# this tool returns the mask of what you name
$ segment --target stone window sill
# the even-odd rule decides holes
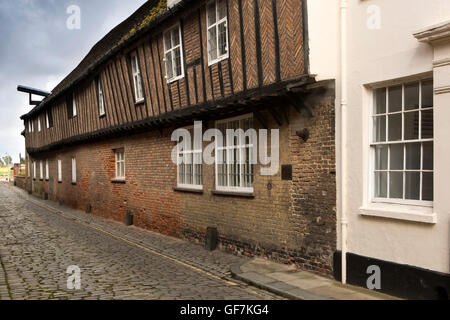
[[[238,197],[247,198],[255,198],[255,197],[254,193],[242,192],[224,191],[214,190],[210,192],[213,193],[211,194],[218,196]]]
[[[361,215],[368,217],[377,217],[390,219],[399,220],[422,223],[429,224],[437,224],[437,214],[433,212],[433,207],[422,207],[418,206],[404,205],[381,203],[372,203],[359,209]]]
[[[177,192],[192,193],[201,194],[205,193],[203,191],[203,189],[188,188],[184,187],[173,187],[173,190]]]

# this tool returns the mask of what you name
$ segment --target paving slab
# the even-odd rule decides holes
[[[290,299],[307,300],[395,300],[397,298],[374,291],[366,289],[342,284],[329,278],[324,277],[310,272],[299,270],[294,265],[289,266],[281,264],[265,259],[260,258],[256,258],[243,263],[234,265],[231,269],[232,274],[236,278],[256,286]]]

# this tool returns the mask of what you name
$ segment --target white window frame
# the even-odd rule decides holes
[[[33,161],[33,179],[36,180],[36,175],[37,177],[36,170],[36,161]]]
[[[376,146],[400,144],[404,145],[403,170],[393,170],[400,172],[420,172],[420,195],[422,198],[422,172],[431,172],[435,175],[435,170],[423,170],[423,143],[430,142],[434,142],[434,137],[430,139],[422,139],[422,124],[422,111],[430,110],[434,110],[434,107],[422,109],[422,82],[432,80],[432,77],[422,78],[391,83],[371,88],[369,115],[369,185],[368,190],[370,203],[379,204],[407,205],[415,207],[433,207],[434,201],[418,200],[409,200],[405,198],[406,188],[405,174],[403,174],[403,199],[397,199],[389,198],[390,194],[389,172],[390,171],[390,148],[388,148],[388,166],[387,170],[376,170],[375,163],[375,154]],[[374,119],[375,115],[374,110],[375,103],[374,94],[375,90],[386,88],[386,112],[383,114],[377,114],[377,116],[386,116],[386,141],[382,142],[374,142]],[[405,140],[404,137],[405,132],[404,127],[404,113],[419,111],[419,128],[418,139],[412,140]],[[411,143],[421,143],[421,166],[420,170],[406,170],[406,145]],[[409,110],[405,110],[405,86],[419,81],[419,109]],[[389,141],[389,115],[393,114],[402,114],[402,138],[398,141]],[[389,112],[389,87],[394,87],[397,86],[402,86],[402,110],[397,112]],[[375,196],[375,171],[388,171],[387,184],[387,198],[379,198]]]
[[[106,113],[104,101],[104,95],[102,87],[100,78],[98,78],[97,81],[98,98],[99,112],[99,116],[101,117],[105,115]]]
[[[115,151],[114,149],[115,157],[115,179],[120,180],[125,180],[126,178],[125,156],[125,150],[123,149],[116,149]],[[120,170],[121,164],[123,167],[123,175],[120,174]],[[122,155],[123,157],[121,158],[120,156]]]
[[[31,177],[31,167],[30,160],[28,160],[27,163],[28,172],[27,176],[30,177]]]
[[[40,180],[43,180],[44,179],[43,166],[43,162],[41,159],[39,163],[40,175]]]
[[[138,56],[136,51],[134,51],[130,56],[131,67],[133,84],[134,95],[135,99],[135,103],[139,103],[145,100],[141,73],[140,69]],[[136,71],[133,67],[133,59],[134,60],[134,64],[136,67]]]
[[[223,19],[218,20],[219,14],[219,8],[218,4],[219,0],[212,0],[207,3],[206,10],[206,16],[207,38],[207,44],[208,66],[213,65],[221,61],[229,58],[229,39],[228,12]],[[222,55],[219,54],[219,26],[225,21],[226,37],[226,49],[227,53]],[[210,51],[210,35],[209,30],[213,28],[217,29],[216,30],[216,42],[217,58],[211,60]],[[208,6],[213,3],[215,3],[216,22],[209,26],[209,13]]]
[[[177,150],[177,156],[183,155],[183,163],[178,165],[177,166],[177,186],[178,188],[198,190],[203,190],[203,182],[204,178],[203,165],[203,145],[195,146],[194,135],[194,126],[184,127],[184,129],[191,131],[191,145],[189,150]],[[193,180],[191,184],[185,183],[180,182],[180,174],[181,166],[188,162],[187,156],[192,155],[192,170],[190,175],[184,167],[184,178],[186,183],[188,177]],[[200,155],[201,162],[201,171],[200,175],[201,179],[201,184],[196,184],[195,181],[196,176],[198,176],[198,169],[194,162],[195,155]]]
[[[253,169],[253,187],[243,187],[243,177],[245,174],[243,168],[244,164],[240,164],[240,186],[230,186],[229,180],[230,174],[230,167],[232,165],[227,163],[228,168],[227,171],[227,186],[219,186],[219,176],[218,159],[220,151],[227,150],[227,162],[229,158],[230,160],[229,152],[235,149],[239,149],[240,153],[240,158],[242,158],[243,151],[247,148],[254,148],[254,144],[245,144],[237,146],[233,145],[228,145],[228,140],[226,136],[226,131],[223,134],[223,147],[216,146],[215,157],[216,155],[215,168],[215,186],[217,191],[230,192],[248,193],[250,194],[254,193],[254,188],[256,177],[256,171],[254,166]],[[253,114],[248,114],[240,116],[216,121],[215,128],[218,128],[218,125],[235,121],[239,120],[250,119],[254,119]]]
[[[76,98],[75,91],[72,96],[72,106],[73,110],[72,111],[72,118],[73,118],[77,117],[77,109]]]
[[[76,158],[74,157],[72,157],[72,184],[76,184],[77,182],[77,173]]]
[[[29,120],[28,125],[29,133],[33,133],[33,121],[31,120]]]
[[[166,55],[171,52],[172,62],[172,77],[169,77],[167,67],[167,63],[165,63],[166,74],[166,78],[167,84],[178,80],[184,78],[185,74],[184,73],[184,61],[182,41],[182,35],[181,28],[180,24],[178,24],[173,26],[164,32],[163,38],[164,48],[164,62],[166,62]],[[179,48],[180,52],[180,58],[181,74],[175,76],[176,67],[175,50]],[[172,32],[174,29],[178,29],[179,35],[179,44],[174,46],[172,39]],[[166,47],[166,37],[168,36],[170,37],[171,47],[169,48]]]
[[[37,119],[38,123],[38,132],[41,132],[41,119],[38,115]]]
[[[58,159],[57,164],[58,178],[58,182],[62,182],[62,160]]]
[[[45,179],[48,181],[50,177],[49,174],[49,163],[48,159],[46,159],[45,168]]]

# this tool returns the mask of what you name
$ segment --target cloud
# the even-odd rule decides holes
[[[20,153],[25,154],[24,138],[20,134],[24,128],[23,122],[19,119],[21,115],[31,110],[27,95],[16,91],[16,86],[20,84],[50,91],[68,74],[72,71],[89,51],[91,47],[116,25],[125,19],[143,4],[146,0],[80,0],[76,1],[54,0],[0,0],[0,38],[2,42],[0,50],[0,154],[9,153],[17,163]],[[78,5],[81,10],[81,30],[69,30],[65,24],[69,16],[66,9],[71,5]]]

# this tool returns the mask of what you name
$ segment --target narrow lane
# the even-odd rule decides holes
[[[43,208],[22,199],[8,185],[0,183],[0,299],[170,299],[269,299],[273,296],[263,291],[243,285],[235,285],[204,273],[133,245],[53,213]],[[68,290],[67,281],[70,275],[66,273],[68,266],[77,266],[81,271],[81,290]]]

